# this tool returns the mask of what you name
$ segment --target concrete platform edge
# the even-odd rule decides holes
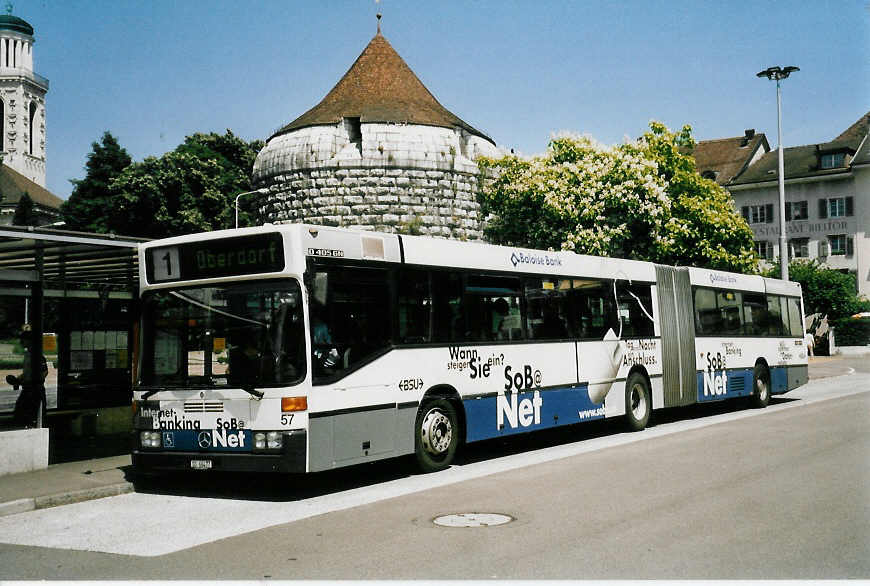
[[[20,499],[0,504],[0,517],[34,510],[59,506],[129,493],[134,491],[133,483],[123,482],[116,484],[45,496],[33,498]]]

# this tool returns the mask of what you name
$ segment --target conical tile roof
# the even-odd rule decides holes
[[[346,117],[359,118],[361,123],[382,122],[417,124],[452,128],[457,126],[494,144],[492,139],[463,121],[440,104],[383,36],[378,32],[347,72],[322,101],[292,122],[277,131],[272,138],[307,126],[336,124]]]

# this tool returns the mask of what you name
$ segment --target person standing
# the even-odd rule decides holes
[[[18,425],[28,428],[42,426],[42,416],[46,402],[44,384],[48,371],[46,358],[41,354],[41,362],[37,375],[34,371],[33,356],[33,346],[35,342],[32,330],[28,323],[22,326],[19,338],[23,349],[24,359],[22,372],[20,376],[16,377],[9,375],[6,380],[15,388],[20,387],[21,391],[16,401],[14,412],[14,419]]]
[[[814,337],[811,332],[807,332],[805,336],[805,343],[807,347],[808,356],[813,357],[814,355]]]

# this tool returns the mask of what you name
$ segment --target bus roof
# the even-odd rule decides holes
[[[417,236],[382,233],[298,223],[223,230],[163,239],[141,244],[140,250],[143,256],[148,249],[230,238],[278,233],[283,234],[287,269],[301,273],[305,266],[304,257],[373,261],[437,267],[449,267],[517,273],[563,276],[586,276],[655,282],[655,263],[635,260],[581,255],[564,251],[544,251],[518,247]],[[692,285],[800,296],[800,284],[758,276],[688,267]]]

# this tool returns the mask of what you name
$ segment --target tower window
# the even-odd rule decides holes
[[[347,133],[349,142],[355,143],[359,143],[362,141],[361,130],[361,121],[359,117],[345,117],[344,119],[345,129]]]
[[[35,120],[37,108],[35,101],[30,102],[29,115],[29,154],[34,155],[34,148]]]

